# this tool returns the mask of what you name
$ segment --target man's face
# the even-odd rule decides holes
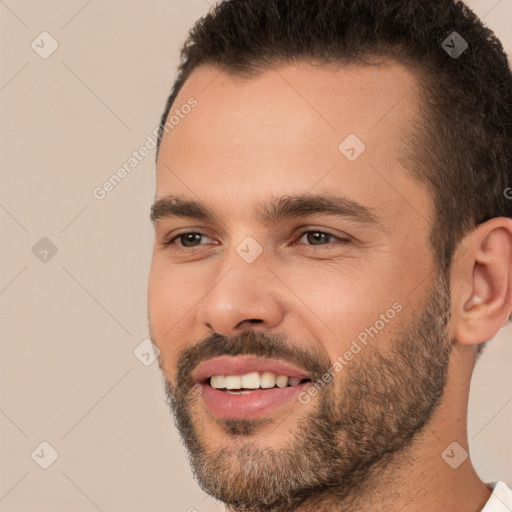
[[[200,483],[207,492],[246,511],[295,505],[312,493],[353,485],[361,472],[385,460],[387,454],[404,448],[430,417],[442,392],[450,343],[445,333],[449,315],[449,296],[445,281],[438,276],[429,239],[434,208],[428,193],[399,163],[399,147],[416,111],[414,76],[401,66],[319,68],[285,65],[242,81],[209,66],[196,69],[184,86],[173,107],[173,112],[194,98],[197,106],[180,110],[179,121],[162,141],[157,169],[156,234],[149,286],[149,313],[152,339],[159,349],[169,399]],[[273,388],[254,390],[252,386],[273,386],[272,376],[281,376]]]

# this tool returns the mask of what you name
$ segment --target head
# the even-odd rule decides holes
[[[507,198],[512,158],[512,78],[501,44],[461,2],[272,0],[224,1],[196,24],[182,50],[182,63],[161,122],[157,160],[157,199],[151,213],[157,229],[148,295],[152,339],[158,347],[169,399],[199,481],[206,491],[242,510],[291,510],[311,497],[337,496],[340,500],[363,485],[368,476],[407,452],[440,410],[441,398],[464,410],[477,347],[495,334],[510,315],[511,203]],[[215,408],[216,392],[200,367],[214,358],[240,359],[249,356],[285,363],[305,379],[271,408],[242,407],[235,413]],[[460,42],[451,35],[455,30],[467,42],[468,48],[455,58],[445,50]],[[450,375],[466,383],[455,390],[449,387]],[[175,112],[180,122],[168,122]]]

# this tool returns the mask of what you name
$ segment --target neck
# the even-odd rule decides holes
[[[491,492],[476,474],[469,458],[456,469],[451,468],[441,455],[444,451],[447,460],[457,460],[461,453],[460,448],[446,449],[453,441],[439,443],[439,439],[434,431],[428,430],[418,438],[413,447],[394,456],[385,467],[375,467],[366,478],[362,486],[342,499],[325,496],[297,508],[296,512],[444,512],[480,512],[490,497]],[[467,443],[459,437],[457,442],[467,452]]]
[[[492,492],[478,477],[468,457],[460,466],[454,469],[443,459],[442,455],[453,464],[465,453],[455,446],[446,452],[446,448],[455,441],[468,453],[466,438],[452,436],[450,440],[434,429],[427,427],[410,448],[394,456],[384,467],[378,466],[372,469],[365,479],[363,485],[342,497],[336,494],[319,496],[309,499],[293,512],[444,512],[481,512]],[[274,510],[271,512],[282,512],[282,510]]]

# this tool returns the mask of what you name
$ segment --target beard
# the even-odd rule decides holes
[[[334,379],[319,392],[309,411],[288,428],[289,442],[280,447],[258,446],[254,439],[260,443],[285,420],[267,417],[252,419],[218,419],[217,424],[223,428],[225,440],[216,448],[209,447],[205,439],[205,413],[199,403],[200,390],[190,375],[200,362],[218,356],[250,355],[279,359],[290,362],[307,371],[315,382],[333,366],[325,354],[288,342],[284,337],[261,332],[248,331],[232,337],[214,335],[182,351],[179,355],[175,383],[165,379],[165,391],[176,425],[188,453],[195,478],[206,493],[223,502],[232,510],[248,512],[291,512],[298,509],[318,512],[329,509],[328,503],[349,503],[351,498],[359,493],[371,476],[388,465],[394,455],[405,450],[428,423],[443,395],[451,346],[447,328],[450,315],[450,299],[448,279],[442,275],[432,287],[423,310],[413,315],[407,324],[392,330],[392,339],[384,348],[375,339],[359,353],[340,371],[339,378]]]

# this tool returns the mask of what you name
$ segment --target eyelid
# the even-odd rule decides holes
[[[352,238],[349,234],[344,231],[341,231],[330,228],[317,225],[313,224],[312,225],[308,224],[305,224],[298,227],[294,230],[294,236],[300,235],[304,235],[305,233],[314,232],[319,232],[327,234],[337,238],[344,238],[352,240]]]

